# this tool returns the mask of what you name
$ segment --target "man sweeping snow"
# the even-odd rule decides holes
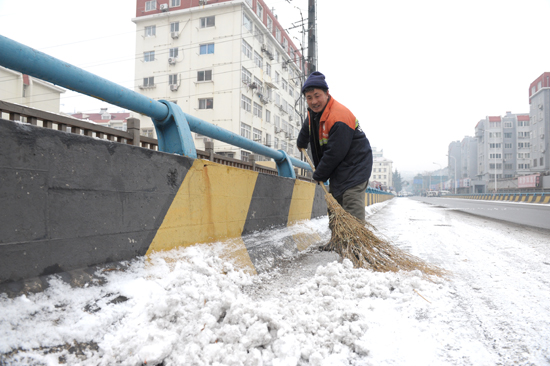
[[[319,72],[313,72],[306,81],[302,89],[302,93],[305,97],[308,105],[308,116],[303,125],[297,139],[297,147],[304,150],[310,143],[315,169],[313,179],[320,182],[325,182],[330,179],[330,192],[345,211],[365,222],[365,193],[371,173],[373,164],[372,151],[369,141],[360,127],[357,119],[346,107],[335,100],[328,92],[328,85],[323,74]]]

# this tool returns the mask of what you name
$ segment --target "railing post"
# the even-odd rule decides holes
[[[132,136],[132,145],[136,146],[140,146],[140,120],[136,118],[131,117],[126,120],[127,124],[127,132],[129,132]]]
[[[252,165],[252,171],[255,171],[256,169],[256,154],[250,154],[249,159],[249,161]]]
[[[208,159],[211,161],[214,161],[214,143],[213,141],[208,139],[204,139],[205,150],[207,153],[209,157]]]

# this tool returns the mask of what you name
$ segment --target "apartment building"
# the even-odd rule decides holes
[[[60,113],[60,100],[61,94],[65,92],[65,89],[54,85],[48,82],[0,66],[0,100],[27,106],[33,108],[55,113]]]
[[[545,72],[530,84],[529,91],[530,115],[530,133],[528,140],[530,143],[530,168],[532,172],[545,172],[550,171],[550,151],[549,147],[550,125],[550,72]]]
[[[518,175],[525,175],[530,173],[531,152],[530,131],[530,118],[528,114],[514,114],[507,112],[505,116],[490,116],[478,122],[475,129],[475,133],[477,140],[477,177],[487,182],[505,178],[512,178]]]
[[[179,105],[184,112],[240,135],[276,149],[281,149],[293,156],[301,156],[295,144],[301,123],[304,105],[300,94],[302,79],[302,55],[278,21],[277,17],[263,0],[136,0],[136,16],[133,20],[137,27],[136,38],[136,73],[135,90],[153,99],[170,101]],[[214,140],[214,149],[216,153],[247,161],[251,152]],[[152,135],[154,130],[152,121],[147,116],[140,116],[143,134]],[[204,149],[205,136],[194,134],[196,149]]]
[[[383,149],[379,149],[373,146],[372,148],[371,146],[373,158],[373,165],[370,179],[369,180],[369,186],[376,188],[381,188],[386,190],[393,186],[393,167],[393,161],[388,159],[383,156]]]

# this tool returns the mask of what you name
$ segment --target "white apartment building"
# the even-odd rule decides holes
[[[65,89],[54,85],[50,83],[0,66],[0,100],[8,102],[27,106],[33,108],[55,113],[60,113],[60,99],[61,93],[65,93]]]
[[[382,188],[386,190],[393,186],[393,176],[392,178],[393,170],[392,165],[393,161],[383,157],[383,149],[379,149],[376,147],[371,147],[373,156],[373,165],[370,179],[369,180],[369,187]]]
[[[163,0],[153,1],[137,0],[136,16],[133,20],[137,27],[136,38],[136,65],[135,90],[153,99],[173,101],[186,113],[233,132],[276,149],[281,149],[296,157],[300,155],[295,143],[302,119],[300,114],[302,71],[302,57],[271,11],[263,0]],[[219,141],[214,141],[214,149],[216,153],[247,161],[251,152]],[[154,136],[153,122],[146,116],[140,116],[143,135]],[[204,149],[205,136],[194,134],[196,149]]]

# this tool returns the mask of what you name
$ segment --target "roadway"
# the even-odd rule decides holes
[[[416,196],[408,198],[429,204],[438,206],[453,210],[457,210],[476,215],[509,222],[521,225],[525,225],[550,230],[550,204],[538,204],[518,202],[491,201],[444,197],[423,197]]]

